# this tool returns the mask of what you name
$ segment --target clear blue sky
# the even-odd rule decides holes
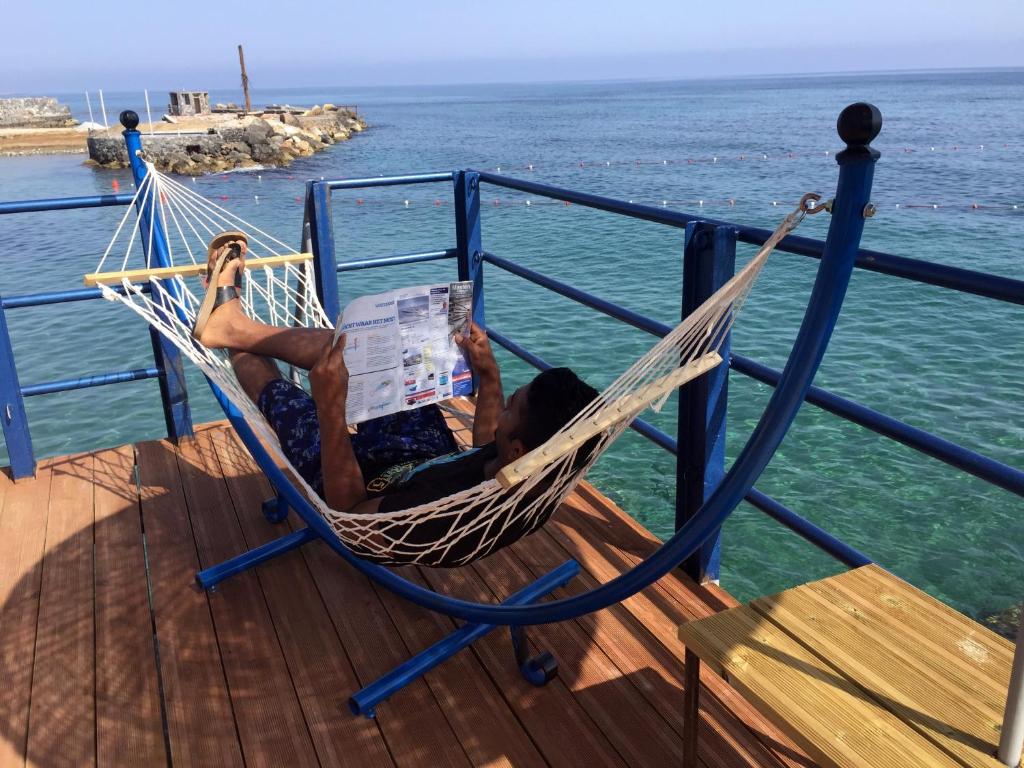
[[[124,15],[130,4],[96,0],[34,0],[6,3],[0,13],[0,93],[68,92],[81,90],[186,87],[204,88],[233,87],[238,83],[236,45],[243,43],[253,86],[421,84],[691,77],[907,69],[1024,66],[1024,3],[1019,0],[860,0],[856,2],[756,2],[752,0],[654,0],[625,2],[527,0],[511,3],[458,0],[363,0],[359,2],[196,0],[136,2],[133,18]]]

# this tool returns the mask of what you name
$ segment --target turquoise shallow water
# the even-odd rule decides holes
[[[835,117],[846,103],[862,99],[878,104],[885,118],[873,197],[880,210],[865,231],[864,246],[1020,278],[1024,166],[1024,71],[687,82],[256,91],[257,102],[356,103],[372,127],[366,134],[285,169],[202,178],[195,187],[286,240],[298,241],[303,180],[473,167],[491,169],[594,192],[690,210],[702,199],[709,216],[772,227],[803,191],[834,189]],[[807,405],[757,486],[919,586],[966,611],[980,615],[1022,599],[1024,524],[1020,499]],[[1024,466],[1024,310],[870,273],[857,273],[817,384],[1015,466]],[[526,196],[486,187],[482,237],[486,248],[669,323],[679,315],[682,232],[564,205],[525,205]],[[651,343],[649,338],[492,268],[485,276],[487,322],[554,363],[572,365],[600,387]],[[118,306],[94,302],[9,312],[22,384],[149,364],[149,343],[142,324]],[[75,287],[97,262],[121,213],[115,209],[0,217],[0,294]],[[450,188],[435,185],[335,194],[335,226],[340,260],[454,245]],[[152,437],[164,429],[154,381],[32,398],[27,405],[37,454],[50,455]],[[841,566],[745,504],[724,528],[722,582],[745,599],[836,571]],[[784,363],[805,305],[816,261],[779,253],[770,261],[735,330],[734,350],[776,367]],[[674,470],[670,457],[630,432],[598,465],[592,479],[659,536],[671,532]],[[0,200],[107,193],[114,178],[127,190],[129,174],[88,169],[77,156],[0,158]],[[341,279],[343,301],[362,293],[451,277],[453,264],[432,264],[348,274]],[[735,455],[766,404],[770,389],[734,374],[730,382],[729,452]],[[191,388],[197,421],[220,417],[200,380]],[[144,110],[141,94],[106,94],[110,118],[122,107]],[[527,367],[501,354],[509,388],[529,379]],[[650,420],[674,434],[672,406]],[[807,221],[800,234],[824,236],[826,221]],[[85,116],[84,98],[68,97],[78,115]],[[237,99],[237,94],[213,92],[213,100]]]

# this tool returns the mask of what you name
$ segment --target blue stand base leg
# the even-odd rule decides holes
[[[262,504],[262,512],[265,518],[269,523],[274,524],[282,522],[288,517],[289,506],[285,498],[281,494],[266,500]]]
[[[348,702],[352,713],[373,717],[378,704],[491,631],[498,625],[469,623],[462,626],[444,638],[354,694]],[[580,572],[580,564],[574,560],[569,560],[503,601],[501,605],[522,605],[535,602],[545,595],[566,584]],[[512,631],[517,663],[526,678],[536,685],[542,685],[557,675],[557,665],[550,653],[544,652],[533,658],[526,658],[524,627],[512,627]]]
[[[318,534],[309,528],[304,528],[280,538],[197,573],[195,578],[198,585],[204,589],[211,590],[222,581],[318,538]]]

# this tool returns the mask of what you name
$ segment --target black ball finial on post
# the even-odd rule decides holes
[[[136,130],[140,120],[138,114],[132,110],[125,110],[120,113],[119,120],[126,130]]]
[[[880,110],[873,105],[865,102],[857,102],[844,108],[837,121],[837,130],[840,137],[847,145],[846,149],[838,154],[836,159],[841,161],[844,157],[858,156],[866,153],[876,159],[879,155],[878,151],[870,147],[870,142],[874,140],[880,132],[882,125],[882,116]]]

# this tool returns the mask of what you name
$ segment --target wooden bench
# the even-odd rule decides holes
[[[1013,655],[1013,644],[877,566],[868,565],[682,625],[678,632],[686,647],[687,702],[684,765],[696,765],[697,691],[696,681],[701,660],[730,683],[760,711],[823,766],[861,766],[902,768],[952,766],[1001,767],[995,758]]]

